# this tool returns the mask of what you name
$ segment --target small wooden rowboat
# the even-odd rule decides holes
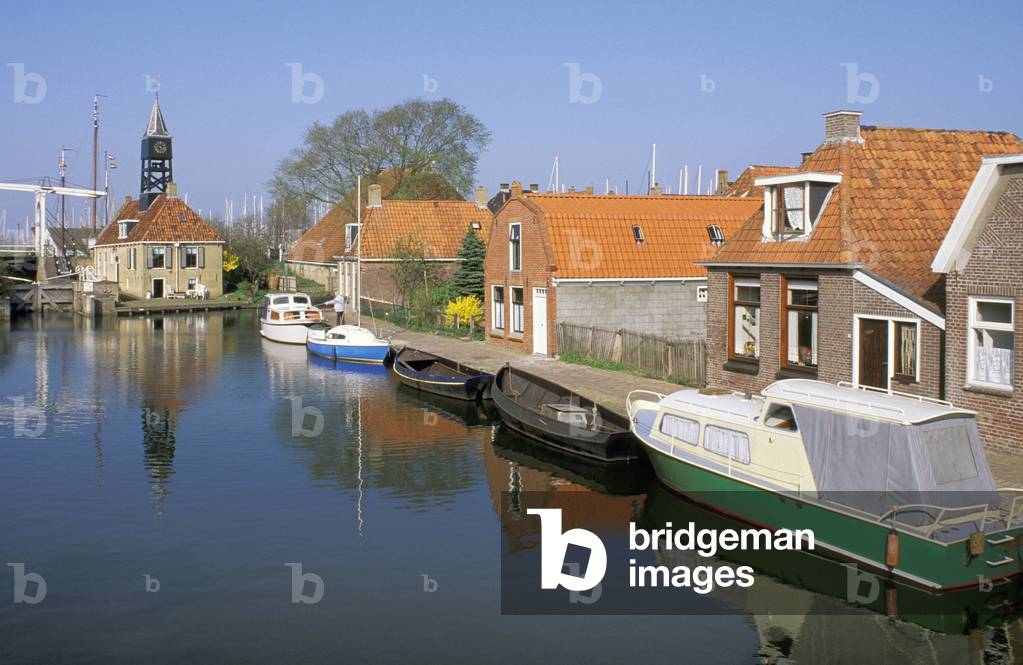
[[[474,401],[489,396],[489,388],[493,378],[491,374],[421,350],[404,347],[394,357],[393,370],[398,379],[404,384],[419,391],[456,399]]]
[[[640,445],[630,432],[628,419],[549,381],[506,365],[496,375],[491,390],[494,403],[507,427],[520,434],[562,451],[604,462],[623,462],[639,459]]]

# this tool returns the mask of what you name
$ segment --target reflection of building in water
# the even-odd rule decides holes
[[[163,500],[169,492],[167,485],[174,472],[173,465],[175,446],[175,417],[168,408],[145,405],[142,409],[142,420],[144,461],[152,486],[152,492],[157,505],[157,510],[160,515],[164,512]]]
[[[498,516],[504,535],[513,551],[535,547],[539,542],[539,519],[526,513],[531,508],[563,508],[563,530],[579,527],[608,533],[627,533],[630,522],[635,519],[642,504],[642,489],[645,485],[643,468],[636,464],[614,465],[595,464],[547,451],[540,444],[522,439],[502,427],[496,431],[492,444],[484,448],[485,467],[494,511]]]

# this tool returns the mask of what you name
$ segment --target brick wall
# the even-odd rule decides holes
[[[1011,181],[993,209],[963,271],[947,275],[946,366],[948,399],[955,405],[978,411],[978,425],[987,446],[1018,452],[1023,451],[1023,364],[1020,360],[1023,349],[1023,236],[1023,178]],[[987,391],[969,386],[968,367],[968,309],[970,295],[1010,296],[1015,302],[1014,389],[1007,393]]]
[[[555,314],[558,307],[557,291],[552,285],[553,263],[544,219],[525,203],[523,198],[512,198],[495,214],[489,236],[485,264],[485,317],[488,342],[527,352],[534,351],[532,299],[534,287],[547,288],[547,349],[549,354],[556,354]],[[523,288],[524,314],[524,332],[519,336],[511,332],[511,287]],[[521,271],[510,271],[508,235],[510,223],[521,223]],[[492,289],[493,285],[503,285],[505,289],[504,317],[505,321],[504,332],[493,329]]]
[[[702,280],[697,281],[675,282],[593,283],[559,283],[558,290],[557,321],[589,326],[622,329],[668,337],[703,337],[706,332],[706,303],[697,300],[697,290],[707,284]]]
[[[741,363],[728,362],[728,271],[713,267],[708,275],[709,297],[707,305],[708,384],[740,391],[759,391],[775,381],[788,375],[782,371],[781,317],[782,313],[782,277],[817,279],[819,292],[817,379],[828,382],[849,381],[853,380],[853,322],[855,314],[884,317],[919,318],[910,312],[853,279],[851,271],[798,271],[763,270],[758,272],[736,271],[736,275],[759,277],[761,286],[760,335],[760,356],[758,365],[743,368]],[[942,337],[940,329],[921,320],[920,382],[916,384],[891,383],[893,389],[940,398],[942,386]]]
[[[389,303],[397,303],[400,299],[394,280],[395,263],[386,262],[362,262],[362,298]],[[437,283],[444,283],[451,279],[458,266],[455,262],[433,263]]]
[[[311,280],[323,286],[328,290],[334,291],[337,286],[337,269],[335,264],[327,265],[287,261],[288,269],[290,274]]]

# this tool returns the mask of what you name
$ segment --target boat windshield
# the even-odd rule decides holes
[[[289,296],[278,296],[273,298],[273,305],[285,305],[289,303]]]
[[[309,297],[305,296],[293,296],[293,302],[297,305],[302,305],[306,306],[310,305]]]

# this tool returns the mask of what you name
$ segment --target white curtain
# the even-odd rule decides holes
[[[704,448],[709,451],[722,456],[731,458],[741,463],[750,464],[750,452],[748,435],[745,433],[709,425],[704,430]]]
[[[1013,365],[1011,349],[986,346],[977,346],[976,351],[974,371],[976,380],[994,384],[1012,386]]]
[[[786,220],[788,228],[803,231],[804,199],[804,191],[802,187],[788,187],[784,189],[784,203],[786,210]],[[794,208],[798,210],[791,210]]]
[[[665,414],[662,418],[660,429],[661,433],[689,444],[693,445],[697,445],[699,440],[699,423],[694,420],[680,417],[670,414]]]

